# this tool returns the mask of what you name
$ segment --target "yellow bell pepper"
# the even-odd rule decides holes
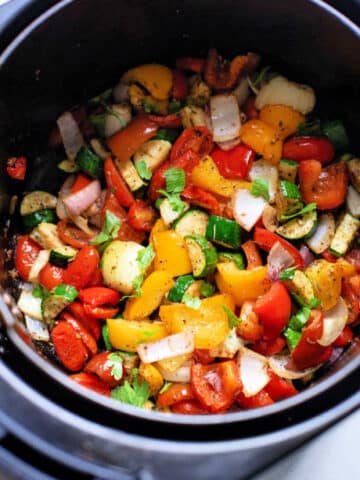
[[[143,86],[154,98],[161,100],[165,100],[169,98],[172,88],[173,82],[173,78],[171,70],[165,66],[157,64],[145,64],[128,70],[123,76],[121,82],[128,83],[137,83]]]
[[[154,235],[159,232],[167,231],[168,229],[167,225],[165,223],[162,218],[159,218],[155,223],[151,230],[149,238],[149,243],[153,246],[154,246],[153,239]]]
[[[142,88],[137,85],[133,84],[128,88],[128,91],[130,102],[136,110],[144,110],[144,102],[150,105],[151,104],[156,109],[158,114],[166,115],[168,112],[168,107],[169,103],[168,100],[159,100],[150,95],[147,95]]]
[[[267,277],[267,266],[257,267],[250,270],[239,270],[232,261],[228,263],[219,263],[217,266],[218,271],[215,277],[218,288],[222,293],[231,295],[233,298],[237,306],[241,306],[246,300],[254,300],[261,295],[262,295],[269,289],[271,284],[269,279]]]
[[[141,362],[139,368],[139,376],[148,383],[150,390],[151,396],[156,395],[161,388],[164,382],[162,375],[159,371],[154,365]]]
[[[192,353],[187,353],[189,354],[184,354],[157,361],[156,364],[160,369],[166,371],[164,372],[172,373],[174,372],[179,368],[187,361],[191,359],[192,355]]]
[[[222,306],[227,306],[230,310],[234,311],[235,307],[233,300],[229,295],[224,294],[220,294],[200,301],[202,302],[198,309],[191,308],[183,304],[164,305],[160,307],[159,315],[164,324],[169,332],[173,334],[189,329],[193,332],[195,340],[195,347],[209,349],[214,348],[222,342],[230,331],[227,316]]]
[[[174,277],[186,274],[192,272],[192,268],[185,242],[183,238],[176,232],[172,230],[168,230],[170,231],[158,232],[153,235],[153,241],[155,253],[154,264],[154,269],[168,272],[172,276]]]
[[[250,120],[244,123],[241,128],[240,135],[242,141],[260,155],[271,164],[276,165],[280,160],[282,153],[282,142],[279,138],[276,131],[272,126],[268,125],[260,120],[256,119],[254,120]]]
[[[174,282],[168,272],[164,271],[154,271],[146,278],[141,287],[142,293],[139,297],[134,298],[130,298],[127,300],[125,309],[123,313],[123,318],[129,320],[143,319],[149,316],[154,310],[158,308],[165,294],[174,286]]]
[[[346,258],[339,258],[336,262],[336,264],[343,278],[351,277],[357,273],[356,267],[345,259]]]
[[[192,183],[196,186],[221,196],[228,198],[232,197],[235,190],[242,188],[250,189],[251,183],[239,180],[232,180],[226,179],[220,175],[219,171],[214,161],[209,155],[200,160],[199,164],[192,169]]]
[[[277,136],[282,140],[293,134],[297,131],[299,125],[305,121],[305,117],[302,114],[290,107],[285,105],[265,105],[260,111],[259,115],[259,119],[268,125],[272,126],[275,130]]]
[[[119,318],[115,319],[107,319],[107,324],[109,332],[109,339],[114,348],[129,352],[136,352],[139,344],[158,340],[167,336],[168,334],[164,325],[159,322],[152,322],[148,320],[126,320]]]

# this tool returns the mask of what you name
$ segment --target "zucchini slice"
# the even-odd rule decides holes
[[[317,215],[316,210],[314,210],[301,216],[297,217],[282,225],[276,229],[276,233],[287,239],[291,240],[295,240],[308,237],[312,235],[316,227],[317,221]]]
[[[160,206],[159,208],[161,217],[166,225],[169,225],[179,218],[182,214],[184,212],[179,212],[177,211],[172,208],[170,200],[167,198],[165,198],[161,200]],[[190,206],[187,202],[184,202],[185,210],[189,210]]]
[[[117,168],[131,191],[136,191],[145,185],[144,181],[143,181],[133,163],[131,160],[125,161],[121,161],[116,158],[115,161],[116,168]]]
[[[236,265],[237,268],[241,270],[245,269],[245,262],[244,258],[242,254],[238,252],[237,253],[227,252],[219,252],[218,254],[219,258],[219,262],[227,263],[232,262]]]
[[[360,220],[356,218],[348,213],[346,213],[339,224],[336,230],[333,238],[330,245],[330,251],[334,254],[339,256],[344,255],[347,251],[350,245],[355,238],[360,225]]]
[[[214,215],[210,215],[206,231],[206,238],[209,240],[228,248],[234,249],[238,249],[241,245],[241,229],[238,223],[232,220],[219,216]]]
[[[279,189],[276,196],[276,205],[278,212],[278,217],[280,218],[284,215],[290,215],[295,213],[300,210],[303,206],[301,195],[299,189],[295,183],[290,182],[286,180],[282,180],[279,185]]]
[[[46,209],[39,210],[35,212],[22,216],[22,222],[25,228],[29,230],[35,227],[41,223],[57,223],[57,218],[55,210],[46,208]]]
[[[209,217],[206,213],[200,210],[191,210],[186,212],[174,223],[173,227],[175,231],[184,237],[188,235],[200,235],[205,237],[208,223]]]
[[[45,323],[52,326],[54,319],[71,303],[68,299],[61,295],[52,294],[42,301],[41,305],[42,317]]]
[[[176,279],[174,287],[170,290],[168,294],[167,299],[172,302],[181,302],[183,297],[187,290],[190,286],[192,284],[195,282],[195,278],[191,275],[186,275],[179,277]]]
[[[334,216],[330,213],[325,213],[320,216],[316,229],[314,233],[306,241],[306,243],[313,252],[317,254],[320,254],[325,251],[329,247],[333,237],[335,233],[335,223]]]
[[[290,182],[295,182],[297,173],[298,166],[298,162],[286,159],[281,159],[278,165],[278,170],[280,179],[283,180]]]
[[[216,267],[218,260],[218,256],[216,250],[212,244],[205,238],[199,235],[191,235],[185,237],[185,240],[193,270],[193,275],[197,278],[206,276],[214,271]]]
[[[20,215],[25,216],[33,213],[39,211],[47,209],[55,209],[57,204],[57,197],[47,192],[39,190],[36,190],[24,196],[21,202],[20,207]]]
[[[63,246],[65,247],[61,247],[51,250],[49,260],[49,262],[53,265],[60,267],[67,267],[68,263],[74,258],[77,253],[77,250],[69,246]]]
[[[102,159],[97,155],[88,147],[82,147],[79,151],[76,157],[75,161],[79,168],[83,171],[89,175],[94,178],[98,178],[102,176],[103,172],[103,165],[104,163]]]

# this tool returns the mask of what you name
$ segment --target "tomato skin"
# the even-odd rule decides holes
[[[116,157],[121,161],[128,161],[131,157],[145,142],[156,134],[158,127],[154,122],[150,120],[145,116],[138,116],[131,121],[128,125],[107,139],[107,144],[114,155]]]
[[[181,57],[176,60],[176,67],[181,70],[187,70],[191,71],[195,73],[200,73],[203,71],[205,63],[205,59],[201,58],[189,57]]]
[[[298,250],[291,244],[276,234],[265,229],[259,227],[255,227],[254,234],[254,240],[258,245],[259,247],[267,252],[269,252],[274,244],[278,242],[287,250],[289,254],[293,256],[295,264],[297,268],[303,270],[304,268],[304,261]]]
[[[274,372],[270,370],[268,371],[270,378],[269,382],[264,389],[270,396],[273,401],[278,401],[289,397],[294,395],[298,393],[297,389],[293,386],[291,382],[287,381],[274,373]]]
[[[250,409],[268,406],[273,404],[274,402],[268,393],[263,389],[257,394],[250,397],[246,397],[242,392],[237,396],[237,400],[241,407],[245,409]]]
[[[191,185],[184,189],[181,193],[181,197],[189,201],[193,204],[197,205],[209,211],[211,214],[221,216],[222,212],[222,208],[220,203],[214,195],[199,187]]]
[[[70,375],[69,378],[77,383],[82,386],[91,390],[95,391],[95,392],[106,396],[110,396],[110,387],[102,382],[99,378],[94,375],[89,373],[81,372],[82,373],[74,374]]]
[[[265,340],[261,339],[254,343],[251,348],[256,352],[262,355],[266,356],[270,356],[275,355],[281,352],[286,345],[286,341],[284,337],[280,336],[270,340]]]
[[[81,370],[88,358],[88,352],[84,344],[79,336],[72,326],[67,321],[60,321],[53,329],[51,332],[51,336],[56,353],[60,361],[67,370],[75,372]]]
[[[89,244],[90,238],[84,232],[74,225],[70,224],[65,220],[61,220],[57,225],[57,231],[60,239],[65,243],[75,248],[81,248]]]
[[[346,254],[345,259],[349,262],[356,267],[357,274],[358,273],[360,273],[360,248],[353,248],[351,251]]]
[[[128,213],[128,221],[131,227],[137,230],[148,232],[150,232],[156,221],[157,217],[157,213],[155,209],[150,205],[146,202],[142,200],[136,200],[131,206]]]
[[[62,320],[65,320],[69,324],[70,324],[81,339],[83,343],[88,350],[91,355],[95,355],[98,349],[97,344],[93,336],[87,328],[76,318],[67,312],[62,312]]]
[[[267,340],[278,337],[286,325],[291,315],[291,300],[288,292],[284,285],[280,282],[275,282],[265,294],[256,300],[254,308],[255,313],[259,316],[261,322],[264,327],[264,339]]]
[[[124,367],[123,370],[123,376],[117,381],[112,374],[112,364],[108,363],[108,358],[111,352],[106,351],[97,354],[88,362],[84,370],[85,372],[94,374],[104,383],[108,385],[111,388],[113,388],[120,384],[124,375]]]
[[[17,180],[23,180],[25,179],[27,164],[27,159],[24,157],[12,157],[7,160],[7,165],[6,169],[9,176],[14,179]]]
[[[64,275],[64,282],[71,285],[75,287],[79,290],[85,287],[89,282],[98,266],[100,260],[100,256],[95,247],[91,246],[85,246],[78,252],[75,258],[69,265],[65,270]]]
[[[98,267],[95,271],[92,277],[89,282],[88,281],[87,287],[99,287],[103,285],[103,276],[100,268]]]
[[[305,160],[300,162],[298,170],[300,189],[303,199],[306,204],[316,202],[318,210],[325,210],[337,208],[344,203],[347,191],[347,176],[345,163],[341,162],[322,168],[320,162],[316,160]]]
[[[164,128],[178,128],[182,127],[182,125],[181,118],[176,114],[171,114],[164,116],[151,114],[147,114],[146,117],[147,118],[158,125],[159,127]]]
[[[180,383],[174,383],[164,392],[159,394],[157,398],[157,407],[162,408],[172,405],[181,401],[190,400],[194,400],[194,395],[190,384]]]
[[[221,175],[228,179],[245,179],[248,175],[255,157],[254,151],[249,147],[243,144],[240,144],[227,151],[222,150],[218,147],[215,147],[210,154],[217,166]]]
[[[247,118],[247,120],[253,120],[258,118],[259,116],[259,111],[256,109],[255,104],[256,97],[254,96],[250,96],[245,103],[243,110]]]
[[[349,326],[345,326],[343,330],[340,334],[336,339],[333,344],[334,347],[342,347],[346,346],[350,343],[351,343],[353,339],[353,335],[352,331]]]
[[[207,349],[195,349],[194,352],[194,358],[196,363],[200,363],[204,365],[206,365],[213,362],[215,358],[210,355],[210,351]]]
[[[111,157],[108,157],[105,161],[104,166],[104,170],[105,178],[107,185],[108,189],[113,192],[118,201],[121,206],[129,207],[133,204],[135,200],[132,194],[128,188],[126,184],[121,175],[112,161]]]
[[[241,383],[237,366],[233,360],[230,360],[219,363],[206,365],[194,364],[191,368],[191,384],[194,395],[208,412],[215,413],[226,411],[232,405],[235,400],[236,395],[241,391]]]
[[[117,291],[107,287],[91,287],[84,289],[80,290],[78,296],[79,300],[93,307],[95,307],[106,304],[116,305],[120,301],[121,297],[120,293]]]
[[[76,318],[81,321],[84,325],[86,327],[90,330],[96,340],[99,340],[101,333],[101,328],[99,320],[85,314],[83,305],[80,302],[76,301],[67,306],[66,310],[72,314]]]
[[[178,158],[182,156],[186,151],[191,150],[197,154],[198,154],[200,158],[210,153],[212,149],[213,145],[212,132],[205,126],[198,126],[194,127],[186,128],[177,139],[173,145],[170,155],[170,162],[174,162]]]
[[[171,405],[171,409],[173,413],[189,415],[203,415],[208,413],[201,405],[198,401],[194,400],[184,400]]]
[[[49,290],[51,290],[57,286],[64,283],[64,275],[65,269],[60,267],[47,263],[39,273],[39,283],[44,287]]]
[[[258,315],[254,311],[255,302],[249,301],[245,301],[241,307],[240,316],[241,321],[236,328],[236,333],[242,338],[250,342],[254,342],[259,340],[262,338],[264,331],[264,327],[260,323]]]
[[[176,100],[183,100],[187,97],[188,91],[187,80],[185,76],[180,70],[175,69],[172,71],[173,77],[173,84],[172,97]]]
[[[28,281],[28,276],[30,272],[32,266],[42,248],[28,236],[28,235],[20,236],[17,242],[15,254],[15,267],[20,276],[23,280]]]
[[[299,136],[286,141],[283,145],[283,158],[296,161],[308,160],[310,159],[319,161],[322,164],[327,164],[333,160],[335,153],[333,145],[327,138],[323,138]]]
[[[75,193],[81,190],[87,186],[91,183],[91,180],[83,174],[81,173],[79,174],[78,174],[72,187],[70,193]]]
[[[84,310],[85,314],[96,319],[105,319],[114,317],[119,311],[119,308],[107,307],[103,306],[93,307],[87,304],[84,304]]]

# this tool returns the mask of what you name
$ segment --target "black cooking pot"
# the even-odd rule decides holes
[[[7,156],[25,154],[31,161],[33,175],[27,181],[25,189],[42,188],[55,191],[59,184],[54,159],[46,150],[48,132],[58,115],[75,103],[85,100],[117,82],[122,72],[129,67],[149,61],[171,63],[177,56],[189,54],[203,56],[210,47],[215,47],[227,57],[249,50],[261,52],[269,64],[297,80],[312,84],[316,89],[321,110],[344,120],[355,149],[360,150],[359,138],[355,133],[360,126],[360,116],[358,111],[360,68],[358,60],[360,49],[360,30],[342,15],[320,1],[312,0],[233,1],[189,0],[178,1],[140,0],[65,0],[56,4],[32,22],[13,39],[0,57],[0,174]],[[0,299],[0,311],[4,320],[4,354],[0,364],[0,423],[25,442],[59,460],[103,478],[152,478],[217,478],[220,474],[227,478],[242,478],[280,454],[298,444],[359,405],[358,380],[360,360],[358,343],[344,354],[307,389],[295,397],[262,409],[206,417],[169,415],[137,409],[99,396],[76,385],[56,366],[37,354],[28,344],[11,297],[11,281],[5,267],[10,236],[17,224],[6,220],[10,197],[18,193],[16,182],[5,185],[3,180],[0,198],[4,231],[1,241],[0,273],[3,290]],[[22,18],[16,17],[12,27],[18,29],[44,6],[44,2],[25,2]],[[4,31],[3,44],[9,41],[11,28]]]

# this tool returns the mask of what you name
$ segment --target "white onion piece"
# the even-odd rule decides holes
[[[282,271],[294,265],[294,259],[284,247],[279,243],[281,242],[276,242],[271,249],[268,256],[267,261],[268,269],[267,274],[269,278],[273,281],[279,280],[279,276]]]
[[[324,313],[323,328],[322,337],[316,342],[325,347],[331,345],[336,339],[340,334],[346,325],[349,313],[346,303],[342,297],[339,297],[337,304],[332,308]]]
[[[231,93],[235,96],[240,107],[244,104],[248,97],[250,93],[249,85],[248,82],[247,77],[242,77],[239,82],[235,88]]]
[[[268,359],[265,357],[245,347],[240,347],[240,350],[237,359],[240,377],[243,387],[243,392],[246,397],[250,397],[257,394],[266,386],[270,379],[267,369],[268,369]]]
[[[304,261],[305,268],[311,264],[315,259],[315,257],[314,256],[306,245],[302,244],[299,250],[299,252]]]
[[[168,358],[193,352],[195,347],[194,340],[194,336],[192,332],[188,330],[181,332],[181,333],[170,335],[162,339],[152,342],[140,344],[137,349],[140,359],[145,363],[151,363]]]
[[[170,382],[179,383],[189,383],[191,378],[191,362],[187,362],[184,364],[175,371],[173,372],[169,372],[169,371],[162,368],[157,364],[156,367],[159,371],[164,379],[165,380]]]
[[[26,315],[38,320],[42,320],[42,316],[41,305],[42,301],[41,298],[34,297],[32,294],[32,291],[24,290],[21,293],[17,303],[19,310]]]
[[[254,197],[248,190],[244,189],[237,189],[234,194],[232,201],[233,211],[235,219],[246,231],[250,231],[254,226],[261,216],[267,204],[265,200],[261,197]]]
[[[315,232],[310,238],[306,239],[306,243],[310,248],[315,253],[319,254],[325,251],[330,245],[333,237],[335,233],[335,220],[333,214],[329,213],[326,213],[321,215],[318,221]]]
[[[240,347],[244,345],[244,341],[238,337],[236,333],[236,329],[234,327],[226,337],[222,343],[215,348],[210,350],[210,355],[215,358],[215,357],[226,358],[233,358],[238,351],[239,351]]]
[[[84,140],[82,134],[76,121],[71,113],[67,111],[60,116],[57,120],[57,123],[67,156],[72,160],[74,160],[77,154],[80,149],[84,144]]]
[[[63,201],[68,210],[70,214],[74,216],[79,215],[95,202],[97,198],[101,195],[101,186],[99,180],[94,180],[84,188],[74,193],[69,195],[63,199]]]
[[[359,218],[360,218],[360,194],[350,185],[348,188],[347,198],[346,201],[347,207],[349,211],[354,217]]]
[[[114,100],[118,103],[126,102],[129,101],[129,92],[128,94],[129,85],[125,84],[120,81],[114,88],[113,90],[113,94]]]
[[[240,134],[241,124],[239,107],[235,95],[229,95],[221,94],[210,97],[210,106],[213,137],[215,142],[226,142],[238,138]]]
[[[111,113],[110,111],[106,114],[105,118],[104,127],[104,133],[107,138],[113,135],[119,131],[123,128],[130,122],[131,118],[131,107],[127,104],[116,104],[111,106]]]
[[[50,253],[50,250],[41,250],[35,260],[31,267],[28,277],[29,282],[33,283],[37,283],[39,279],[39,274],[40,272],[48,262]]]
[[[249,180],[253,181],[257,179],[263,179],[268,181],[269,189],[269,199],[270,203],[274,202],[277,190],[278,184],[278,180],[279,176],[278,173],[278,169],[274,166],[270,165],[269,163],[264,160],[259,160],[254,162],[249,172]]]
[[[224,142],[217,142],[217,144],[219,147],[221,149],[225,151],[231,150],[233,148],[238,145],[241,141],[240,137],[239,137],[232,140]]]
[[[294,380],[302,378],[308,375],[313,373],[318,367],[314,367],[306,369],[301,371],[291,368],[292,361],[290,357],[283,355],[277,355],[269,358],[269,365],[272,370],[279,376],[285,379]]]
[[[42,321],[32,318],[27,315],[25,315],[25,319],[26,327],[29,333],[29,334],[33,340],[48,342],[50,339],[50,337],[48,329],[45,323]]]

